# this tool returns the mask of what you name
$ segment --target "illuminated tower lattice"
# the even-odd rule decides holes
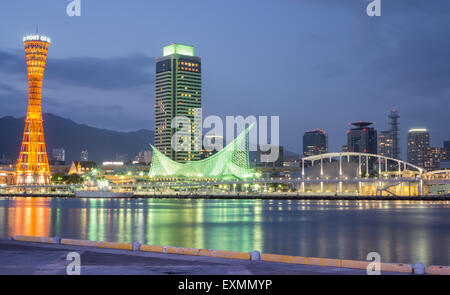
[[[21,148],[16,170],[16,184],[46,184],[50,183],[50,173],[44,138],[43,123],[41,107],[41,94],[42,84],[48,48],[50,44],[50,38],[37,34],[24,37],[23,42],[24,42],[28,76],[29,92],[28,107],[25,126]]]

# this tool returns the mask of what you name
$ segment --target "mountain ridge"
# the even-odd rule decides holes
[[[130,161],[142,150],[150,149],[149,144],[153,143],[154,137],[154,132],[146,129],[125,132],[93,127],[86,124],[80,124],[70,119],[61,117],[50,113],[43,113],[43,121],[48,158],[51,159],[52,149],[61,147],[65,149],[66,153],[66,164],[79,159],[81,154],[81,150],[87,149],[89,154],[89,160],[99,162],[116,160],[116,154],[121,155],[127,154]],[[0,141],[0,156],[5,155],[6,157],[15,161],[18,157],[24,129],[25,125],[25,118],[15,118],[11,116],[0,117],[0,133],[5,140]]]

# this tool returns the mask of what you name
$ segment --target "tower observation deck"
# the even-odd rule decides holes
[[[42,85],[47,54],[50,43],[50,38],[36,34],[23,37],[27,67],[29,92],[28,99],[28,106],[22,143],[19,158],[17,163],[15,180],[17,184],[46,184],[50,183],[50,172],[46,150],[44,136],[41,103],[41,97]]]

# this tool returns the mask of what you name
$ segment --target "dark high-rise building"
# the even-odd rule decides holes
[[[390,133],[392,141],[392,149],[391,147],[392,154],[392,158],[399,159],[400,159],[399,137],[399,124],[398,120],[400,117],[397,110],[393,109],[389,114],[391,129],[390,128]]]
[[[411,163],[420,167],[425,168],[428,155],[429,157],[429,132],[425,129],[410,129],[408,133],[407,159],[407,162]]]
[[[385,131],[381,131],[378,140],[378,153],[383,156],[399,159],[400,155],[399,142],[399,125],[398,120],[400,117],[395,109],[389,113],[390,125],[391,126],[390,130]]]
[[[170,158],[178,162],[185,162],[200,159],[200,152],[202,147],[201,128],[201,58],[194,56],[194,50],[192,46],[177,44],[171,44],[163,48],[163,57],[157,58],[156,63],[155,106],[155,137],[154,144],[157,149]],[[174,144],[179,146],[182,151],[177,151],[172,148],[172,138],[176,132],[181,132],[177,123],[177,128],[172,128],[172,122],[176,116],[180,116],[190,119],[189,126],[183,126],[183,130],[187,130],[181,134],[181,141]]]
[[[371,122],[356,122],[351,124],[356,127],[351,129],[347,131],[347,144],[349,152],[357,152],[366,153],[377,154],[377,130],[369,126],[374,123]]]
[[[446,154],[446,157],[447,161],[450,161],[450,140],[446,141],[444,141],[443,146],[444,150]]]
[[[328,135],[321,129],[316,129],[314,130],[305,132],[303,136],[303,156],[307,157],[308,156],[316,155],[326,153],[328,152]]]

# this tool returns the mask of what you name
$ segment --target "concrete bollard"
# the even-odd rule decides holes
[[[255,251],[250,252],[250,260],[253,261],[261,261],[261,253],[257,250],[253,250]]]
[[[414,265],[413,270],[414,268],[414,274],[422,275],[425,274],[425,270],[426,270],[425,266],[422,262],[418,262]]]
[[[138,242],[134,242],[136,243],[133,243],[133,251],[140,251],[141,245],[142,244]]]

